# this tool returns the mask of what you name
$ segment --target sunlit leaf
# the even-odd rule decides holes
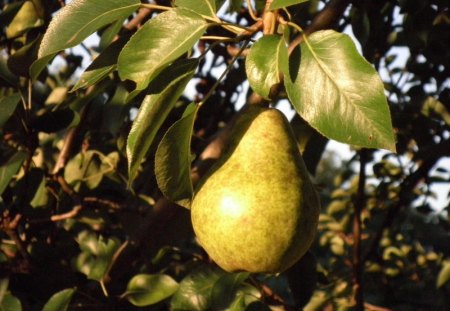
[[[125,293],[123,296],[135,306],[148,306],[159,302],[169,297],[175,293],[178,288],[178,283],[174,279],[167,275],[159,274],[154,275],[142,274],[134,276],[129,282]]]
[[[36,10],[34,3],[31,1],[25,1],[15,16],[6,29],[6,34],[7,38],[13,38],[19,36],[24,33],[29,29],[41,26],[45,22],[39,16]]]
[[[271,4],[269,9],[272,10],[278,9],[297,4],[305,2],[310,0],[273,0],[273,2]]]
[[[177,8],[160,14],[149,21],[133,35],[120,54],[118,60],[118,72],[122,80],[128,79],[134,81],[137,85],[136,89],[139,90],[146,88],[150,81],[156,77],[161,70],[192,48],[193,46],[202,35],[206,28],[207,24],[201,16],[192,11],[181,8]]]
[[[198,14],[210,17],[215,17],[216,9],[216,5],[215,0],[175,0],[175,6],[186,8],[191,10],[197,13]]]
[[[193,194],[193,188],[190,176],[191,158],[191,152],[190,145],[194,122],[198,108],[195,104],[191,104],[186,109],[181,119],[177,121],[171,126],[162,139],[156,152],[155,159],[155,174],[158,185],[163,194],[169,199],[189,209],[191,199]]]
[[[280,83],[282,74],[288,73],[288,51],[284,40],[281,36],[275,35],[268,35],[262,37],[252,46],[246,59],[245,67],[247,75],[251,88],[265,99],[269,99],[270,91],[273,86]]]
[[[290,76],[285,79],[286,90],[291,102],[299,114],[313,127],[325,136],[347,144],[371,148],[380,148],[395,151],[395,144],[389,109],[384,94],[383,84],[376,71],[358,52],[350,37],[331,30],[314,32],[306,42],[301,43],[301,57],[298,50],[290,58]]]
[[[111,0],[107,1],[101,0],[73,0],[64,7],[51,21],[42,41],[38,54],[39,59],[35,61],[30,69],[30,76],[35,79],[53,56],[60,51],[77,45],[98,29],[117,20],[126,18],[140,6],[140,0]]]
[[[440,271],[437,278],[436,284],[437,288],[440,288],[446,284],[450,279],[450,261],[446,261],[448,262],[444,262]]]
[[[198,64],[198,59],[185,59],[177,62],[165,69],[149,86],[147,95],[142,103],[137,116],[133,123],[127,142],[127,152],[129,172],[129,182],[131,183],[137,175],[137,171],[141,163],[152,143],[155,136],[159,129],[195,72]]]
[[[20,151],[16,153],[15,153],[7,162],[2,164],[0,167],[0,195],[2,195],[11,180],[21,167],[27,156],[28,155],[24,152]]]
[[[56,293],[49,299],[43,308],[42,311],[66,311],[68,308],[73,295],[75,291],[76,290],[72,288],[68,288]]]

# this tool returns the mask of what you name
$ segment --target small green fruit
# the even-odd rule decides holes
[[[191,214],[193,227],[199,242],[214,261],[226,271],[241,271],[277,273],[286,270],[302,257],[309,248],[314,238],[317,226],[320,205],[288,121],[280,111],[251,105],[236,121],[230,134],[231,141],[223,155],[203,179],[197,189],[191,207]]]

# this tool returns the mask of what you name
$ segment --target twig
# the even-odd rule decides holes
[[[25,261],[28,267],[32,268],[32,259],[24,243],[20,238],[16,230],[23,215],[17,214],[12,219],[8,210],[3,213],[0,225],[0,229],[2,229],[14,243],[22,257]]]
[[[356,303],[356,310],[360,311],[364,310],[363,282],[362,278],[364,263],[361,257],[361,239],[362,227],[361,214],[365,204],[365,199],[366,167],[368,155],[367,156],[368,150],[363,148],[360,152],[360,167],[357,196],[354,205],[353,232],[353,258],[352,262],[353,270],[353,280],[354,296]]]
[[[308,35],[319,30],[326,29],[330,27],[338,21],[351,1],[349,0],[333,0],[314,18],[312,22],[305,30],[305,34]],[[303,34],[300,34],[290,43],[289,48],[289,52],[292,52],[293,49],[302,42],[303,38]]]
[[[51,216],[50,219],[53,222],[63,221],[64,220],[76,217],[83,208],[84,207],[80,204],[81,205],[76,205],[73,209],[68,212],[61,214]]]
[[[146,19],[153,11],[152,9],[146,8],[141,8],[136,15],[136,16],[123,26],[126,29],[130,31],[134,30],[139,28]]]

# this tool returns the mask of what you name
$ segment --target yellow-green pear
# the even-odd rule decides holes
[[[199,243],[216,263],[226,271],[243,271],[277,273],[286,270],[304,255],[313,241],[317,227],[320,205],[288,121],[279,110],[250,105],[235,122],[231,131],[231,140],[223,155],[202,180],[196,190],[191,207],[192,224]]]

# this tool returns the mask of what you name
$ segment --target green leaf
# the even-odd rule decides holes
[[[395,144],[388,105],[384,93],[383,83],[375,70],[358,52],[353,42],[349,36],[329,30],[315,32],[301,44],[301,63],[298,48],[292,55],[290,61],[290,77],[285,78],[285,84],[289,99],[297,111],[309,124],[326,137],[348,144],[370,148],[380,148],[395,151]]]
[[[269,8],[271,10],[282,8],[293,5],[305,2],[310,0],[273,0]]]
[[[126,100],[128,93],[123,85],[119,84],[117,87],[113,96],[103,107],[103,114],[102,120],[103,124],[103,128],[107,129],[113,136],[116,136],[122,126],[123,119],[126,113],[128,113],[129,109],[127,109]]]
[[[38,49],[42,39],[42,34],[37,39],[25,45],[18,50],[8,59],[7,64],[10,70],[15,74],[19,76],[29,77],[29,69],[33,62],[37,59],[37,55]]]
[[[239,11],[242,5],[243,0],[230,0],[229,3],[229,11],[234,12],[235,12]]]
[[[20,300],[14,296],[10,293],[6,293],[0,303],[0,311],[20,311],[22,310],[22,306]]]
[[[448,262],[444,262],[440,271],[438,275],[436,283],[436,287],[439,288],[445,285],[450,279],[450,261],[446,261]]]
[[[225,274],[223,271],[209,267],[202,267],[195,270],[189,274],[182,280],[176,293],[172,296],[171,303],[171,310],[196,310],[200,311],[209,309],[211,301],[211,292],[214,285],[219,278]]]
[[[264,98],[269,100],[271,87],[280,83],[280,75],[288,73],[288,50],[282,37],[278,35],[268,35],[262,37],[252,46],[246,59],[245,67],[250,86],[253,90]]]
[[[21,98],[19,93],[14,93],[10,95],[5,97],[0,98],[0,129],[5,124],[7,120],[11,117],[15,110]]]
[[[216,16],[215,14],[217,10],[216,9],[216,5],[215,0],[175,0],[175,6],[184,8],[189,9],[200,15],[202,15],[214,18]]]
[[[97,238],[96,234],[84,231],[78,235],[77,240],[82,251],[82,252],[77,258],[75,264],[77,269],[84,274],[90,279],[102,281],[108,271],[115,253],[120,246],[120,242],[115,238],[105,239],[101,236]]]
[[[17,83],[18,85],[19,80],[17,76],[11,72],[7,65],[7,55],[4,55],[0,54],[0,82],[2,82],[2,84],[6,82],[10,86],[16,87]]]
[[[178,290],[178,283],[169,276],[161,274],[154,275],[140,274],[133,277],[129,282],[127,286],[127,289],[123,296],[135,306],[148,306],[159,302],[173,295]]]
[[[107,76],[116,69],[116,65],[119,54],[129,37],[124,36],[114,42],[109,46],[98,56],[94,60],[89,66],[83,73],[78,81],[71,90],[71,92],[75,91],[80,88],[85,88],[94,84],[100,81]]]
[[[198,65],[198,59],[184,59],[176,62],[161,72],[161,74],[149,85],[148,94],[142,103],[137,116],[133,123],[127,142],[127,152],[129,172],[129,184],[133,181],[137,174],[140,163],[145,156],[153,141],[159,129],[195,72]]]
[[[100,51],[102,51],[110,45],[118,34],[124,24],[124,19],[119,19],[112,23],[108,26],[104,28],[104,29],[101,33],[101,39],[100,37],[99,47]]]
[[[189,10],[181,8],[178,8],[162,13],[149,21],[133,35],[120,54],[118,61],[118,69],[119,75],[122,80],[128,79],[137,83],[137,90],[143,90],[156,75],[165,67],[189,50],[201,37],[207,26],[207,24],[201,16]]]
[[[195,118],[199,107],[192,103],[186,109],[181,119],[175,122],[168,130],[162,139],[157,149],[155,157],[155,174],[158,185],[163,194],[169,199],[189,209],[193,193],[193,188],[190,176],[191,160],[191,151],[190,146]]]
[[[69,304],[75,291],[75,289],[73,288],[69,288],[58,292],[53,295],[52,296],[47,302],[43,308],[42,311],[65,311],[69,308]]]
[[[25,152],[19,151],[14,154],[7,162],[0,166],[0,195],[2,195],[11,180],[16,173],[18,172],[26,158],[27,158],[27,154]]]
[[[80,185],[83,181],[89,189],[95,189],[100,183],[102,179],[105,172],[101,170],[101,163],[98,157],[97,151],[89,150],[87,151],[78,153],[77,155],[68,162],[64,169],[64,177],[67,182],[72,185],[78,190]]]
[[[31,120],[30,124],[33,129],[39,132],[52,133],[56,132],[60,130],[74,126],[79,122],[79,117],[78,113],[68,108],[63,109],[59,109],[54,111],[48,111],[41,115]]]
[[[238,304],[240,303],[235,301],[236,296],[239,289],[241,285],[251,274],[247,272],[242,272],[240,273],[232,273],[226,274],[219,278],[212,288],[211,296],[212,304],[212,309],[217,310],[224,310],[228,308],[233,304],[236,309]],[[240,295],[245,302],[244,296]]]
[[[39,27],[39,26],[43,25],[44,21],[39,17],[34,4],[32,1],[25,1],[15,16],[6,29],[6,34],[7,38],[13,38],[21,35],[25,33],[28,29],[33,28]]]
[[[117,20],[126,18],[138,8],[140,4],[140,0],[111,0],[107,1],[101,0],[73,0],[64,7],[51,21],[42,41],[38,54],[39,59],[34,62],[30,70],[30,76],[35,79],[53,56],[60,51],[77,45],[90,35],[100,28]]]

